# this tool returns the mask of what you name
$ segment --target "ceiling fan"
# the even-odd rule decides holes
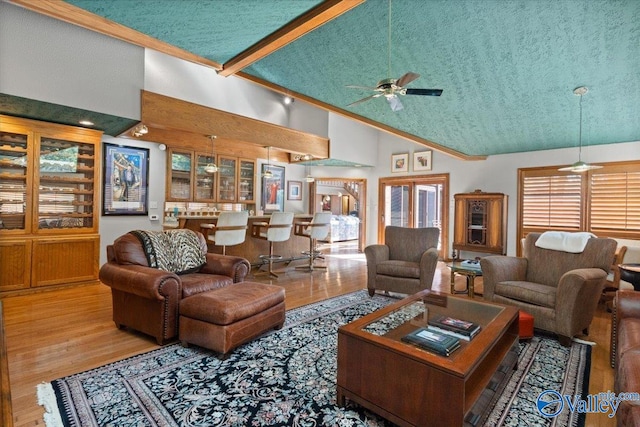
[[[397,95],[412,95],[441,96],[443,89],[422,89],[406,88],[405,86],[421,76],[413,72],[408,72],[396,79],[390,77],[379,81],[375,87],[371,87],[352,85],[348,85],[345,87],[375,91],[376,93],[354,102],[347,106],[350,107],[377,97],[384,96],[391,107],[392,111],[401,111],[404,107]],[[391,76],[391,0],[389,0],[388,27],[388,75]]]

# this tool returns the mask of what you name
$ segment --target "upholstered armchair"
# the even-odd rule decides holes
[[[369,294],[373,296],[376,290],[382,290],[408,294],[412,294],[425,289],[431,289],[438,260],[438,252],[439,228],[407,228],[388,225],[385,229],[385,243],[366,246],[365,251],[367,266],[367,286]]]
[[[581,332],[587,333],[601,295],[605,281],[613,260],[616,248],[616,241],[608,238],[589,238],[581,252],[569,252],[538,247],[536,244],[542,233],[529,233],[523,243],[523,257],[501,256],[488,256],[480,259],[483,276],[484,299],[517,307],[534,316],[534,327],[557,334],[562,345],[569,346],[573,337]]]
[[[207,253],[207,245],[203,234],[189,230],[174,230],[164,232],[154,232],[134,231],[117,238],[112,245],[107,245],[107,263],[102,266],[99,274],[100,280],[112,289],[113,319],[118,328],[128,327],[155,337],[160,346],[178,336],[179,301],[189,296],[243,281],[251,267],[245,258]]]

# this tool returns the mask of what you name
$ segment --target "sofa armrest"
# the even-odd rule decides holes
[[[616,301],[616,313],[618,320],[626,317],[631,317],[640,318],[640,292],[635,291],[631,290],[627,290],[623,291],[618,291]]]
[[[438,258],[438,250],[435,248],[430,248],[422,254],[420,262],[420,280],[423,285],[427,285],[430,290],[433,283],[433,279],[437,268]]]
[[[242,282],[250,271],[251,267],[250,263],[245,258],[236,256],[224,255],[212,253],[206,253],[206,264],[200,269],[199,273],[223,275],[232,278],[234,283]]]
[[[375,244],[367,246],[364,250],[367,264],[367,286],[371,293],[375,289],[375,285],[376,269],[378,263],[389,260],[389,248],[385,245]]]
[[[528,263],[526,258],[507,256],[488,256],[480,259],[483,281],[483,297],[485,300],[492,301],[496,284],[505,281],[522,281],[526,280],[526,274]]]
[[[174,273],[149,267],[137,265],[121,265],[114,263],[107,263],[101,267],[99,274],[99,278],[101,282],[110,287],[126,293],[131,293],[149,299],[162,300],[169,296],[174,296],[179,299],[178,296],[181,295],[181,282],[178,276]]]

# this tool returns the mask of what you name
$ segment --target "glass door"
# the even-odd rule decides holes
[[[27,189],[30,185],[28,181],[28,147],[29,139],[27,133],[9,132],[1,131],[0,136],[0,230],[25,230],[29,223],[27,213],[31,211],[27,207]]]
[[[447,252],[445,248],[448,234],[448,230],[446,226],[448,222],[448,174],[443,175],[417,176],[398,178],[381,178],[379,191],[380,197],[379,203],[378,242],[384,242],[384,230],[386,226],[395,226],[415,228],[430,227],[440,228],[439,252],[442,259]]]
[[[215,200],[215,172],[208,172],[206,167],[215,164],[215,159],[212,154],[206,154],[196,153],[195,184],[195,201],[211,202]]]

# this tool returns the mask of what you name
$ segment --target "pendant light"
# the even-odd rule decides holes
[[[306,176],[305,181],[308,183],[314,182],[315,180],[315,179],[310,173],[310,167],[309,165],[305,165],[306,172]]]
[[[268,155],[266,156],[268,157],[267,162],[267,168],[266,170],[263,174],[263,178],[269,179],[273,178],[273,173],[270,169],[270,146],[267,146]]]
[[[567,171],[571,172],[578,173],[584,172],[590,170],[599,169],[603,166],[595,165],[590,165],[586,163],[581,160],[582,138],[582,98],[588,91],[587,87],[584,86],[575,88],[573,92],[575,95],[580,97],[579,105],[580,107],[580,113],[579,136],[579,156],[578,161],[570,166],[557,169],[560,171]]]
[[[204,168],[205,172],[211,174],[213,174],[217,172],[219,168],[218,167],[215,163],[214,141],[214,140],[218,137],[214,135],[210,135],[209,137],[211,140],[212,144],[212,158],[211,163],[208,163]]]

